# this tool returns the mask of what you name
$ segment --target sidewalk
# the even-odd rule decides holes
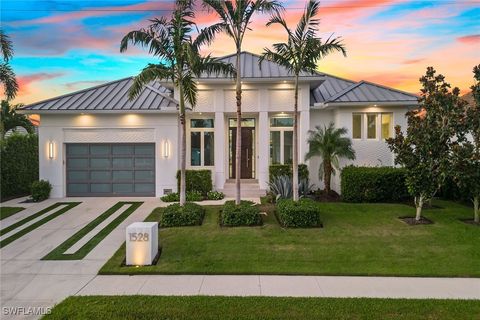
[[[137,276],[96,276],[84,287],[75,294],[78,295],[215,295],[238,296],[283,296],[306,297],[358,297],[381,298],[425,298],[448,299],[480,299],[480,278],[425,278],[403,277],[363,277],[317,276],[282,276],[254,275],[250,276],[230,275],[210,275],[206,276],[198,275],[139,275]]]

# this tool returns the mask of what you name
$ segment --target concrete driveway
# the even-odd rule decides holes
[[[1,319],[8,319],[39,318],[34,313],[45,311],[68,296],[76,294],[94,278],[100,268],[114,253],[125,240],[125,227],[133,222],[143,221],[153,208],[164,205],[158,198],[75,198],[49,199],[40,203],[20,203],[24,198],[3,202],[1,206],[25,207],[26,209],[0,222],[2,229],[18,221],[58,202],[82,202],[82,203],[0,249],[1,275]],[[43,257],[87,224],[119,201],[143,201],[144,203],[125,220],[101,242],[82,260],[58,261],[41,261]],[[16,311],[21,314],[16,316],[6,315]]]

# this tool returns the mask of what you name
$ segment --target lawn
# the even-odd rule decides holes
[[[409,226],[396,217],[414,214],[414,208],[406,205],[396,204],[367,204],[319,203],[324,229],[285,229],[279,226],[270,206],[262,207],[269,213],[262,227],[219,228],[218,221],[219,207],[208,207],[204,222],[202,226],[160,229],[159,242],[162,247],[162,253],[157,265],[136,268],[121,266],[125,256],[124,244],[101,269],[100,274],[283,274],[328,275],[424,276],[457,277],[480,277],[480,252],[478,245],[480,230],[478,226],[465,224],[457,219],[472,217],[472,209],[452,202],[438,201],[434,204],[443,208],[425,210],[424,215],[436,223],[429,225]],[[157,220],[160,213],[157,209],[146,220]]]
[[[51,313],[42,319],[173,319],[240,319],[339,319],[406,319],[410,320],[421,319],[480,319],[480,305],[477,301],[459,300],[426,300],[347,298],[349,299],[329,298],[284,298],[262,297],[217,297],[195,296],[191,297],[145,296],[77,296],[68,298],[54,308]]]
[[[0,220],[6,219],[7,218],[25,209],[26,208],[20,207],[0,207]]]

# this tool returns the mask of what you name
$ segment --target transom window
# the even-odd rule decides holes
[[[380,136],[382,140],[392,137],[393,113],[352,113],[352,139],[362,139],[364,138],[372,140],[376,140]]]
[[[214,119],[190,119],[190,166],[214,166]]]
[[[271,117],[270,120],[270,164],[287,164],[292,162],[293,154],[293,118],[289,117]]]

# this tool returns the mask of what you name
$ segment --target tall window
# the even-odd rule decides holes
[[[362,128],[363,120],[362,122],[363,114],[353,114],[352,119],[352,138],[355,139],[361,139],[362,137]]]
[[[377,114],[367,114],[367,138],[370,139],[376,139],[376,128]]]
[[[382,113],[381,116],[381,135],[382,139],[386,139],[391,138],[392,128],[392,114],[390,113]]]
[[[293,118],[287,117],[274,117],[270,119],[270,164],[286,164],[292,162],[293,154]]]
[[[190,119],[190,150],[191,166],[214,166],[214,119]]]

